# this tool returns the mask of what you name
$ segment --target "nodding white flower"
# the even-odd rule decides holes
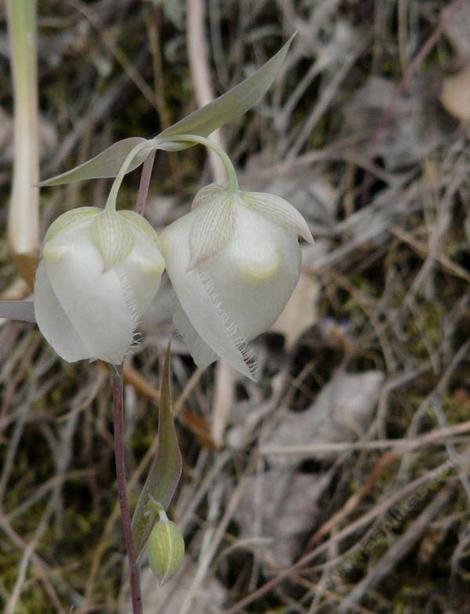
[[[173,317],[176,326],[190,350],[196,363],[203,368],[221,356],[238,370],[252,379],[256,379],[256,363],[246,343],[268,329],[275,322],[288,300],[298,280],[301,261],[301,252],[298,240],[298,234],[309,242],[313,241],[309,228],[300,213],[284,199],[270,194],[227,190],[225,186],[212,184],[199,191],[193,202],[192,211],[177,220],[164,230],[160,238],[167,269],[176,297]]]
[[[145,219],[131,211],[109,211],[92,207],[82,207],[63,214],[51,225],[46,235],[41,259],[36,276],[34,295],[35,313],[39,328],[49,343],[61,357],[70,362],[88,358],[101,359],[114,364],[120,364],[133,342],[136,327],[157,292],[164,267],[164,261],[160,252],[155,231]]]

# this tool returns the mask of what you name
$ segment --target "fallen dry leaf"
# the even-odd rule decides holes
[[[463,1],[458,10],[452,13],[444,22],[445,32],[449,41],[452,45],[461,60],[470,60],[470,3]]]
[[[143,609],[145,613],[173,614],[180,612],[195,575],[196,567],[190,563],[183,566],[173,579],[162,586],[148,566],[141,572],[141,580]],[[216,614],[220,612],[226,596],[226,592],[223,586],[212,574],[208,573],[202,586],[195,594],[191,604],[191,614]],[[121,596],[119,614],[128,614],[131,610],[130,605],[129,590],[127,586]]]
[[[384,374],[378,370],[355,374],[345,373],[342,369],[338,369],[328,383],[323,387],[315,401],[309,409],[301,413],[297,412],[287,411],[278,425],[264,443],[267,448],[273,446],[277,447],[321,443],[350,442],[364,434],[371,424],[384,380]],[[266,456],[271,464],[280,467],[294,466],[307,458],[328,458],[329,454],[317,452],[291,455],[274,454]]]
[[[420,76],[411,81],[409,89],[398,96],[396,94],[398,83],[386,78],[375,76],[369,77],[363,86],[357,90],[344,109],[346,134],[356,133],[369,135],[361,149],[361,154],[366,155],[381,156],[388,171],[402,168],[419,161],[429,153],[445,138],[446,132],[442,130],[436,110],[433,75]],[[378,142],[374,136],[378,134],[382,136]]]
[[[456,118],[462,123],[466,123],[470,121],[470,65],[467,65],[455,74],[444,79],[440,99],[443,106],[447,112]]]
[[[241,501],[237,509],[236,518],[240,526],[242,539],[261,539],[266,557],[272,566],[288,566],[295,560],[302,542],[313,528],[318,512],[317,503],[329,480],[326,473],[322,476],[275,469],[249,478]]]

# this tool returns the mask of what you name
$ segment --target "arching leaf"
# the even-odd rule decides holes
[[[185,134],[193,134],[203,136],[207,136],[219,127],[241,116],[257,103],[270,87],[278,73],[293,39],[295,33],[274,56],[249,77],[216,99],[166,129],[157,136],[162,139],[168,137]]]
[[[112,178],[117,175],[121,166],[125,159],[132,149],[141,143],[145,143],[146,139],[139,137],[131,137],[116,142],[93,158],[74,168],[41,182],[40,186],[54,186],[71,183],[77,181],[100,178]],[[149,152],[144,149],[136,155],[127,172],[131,172],[143,163]]]

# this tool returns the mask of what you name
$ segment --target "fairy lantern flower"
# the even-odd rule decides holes
[[[134,212],[109,210],[83,206],[63,214],[50,227],[45,238],[41,259],[36,276],[34,295],[35,315],[42,334],[61,357],[70,362],[82,359],[99,359],[119,365],[133,342],[136,327],[157,292],[164,267],[164,261],[159,249],[156,233],[146,220]]]
[[[309,242],[313,241],[309,228],[300,213],[284,199],[270,194],[242,191],[212,184],[201,189],[195,197],[191,211],[168,226],[161,235],[161,243],[167,269],[176,297],[173,315],[175,324],[189,348],[197,365],[203,368],[219,357],[227,359],[237,370],[256,380],[256,364],[246,343],[268,329],[275,322],[288,300],[298,280],[301,262],[301,251],[298,242],[299,235]]]

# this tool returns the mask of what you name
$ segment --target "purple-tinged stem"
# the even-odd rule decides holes
[[[154,149],[146,159],[143,165],[140,180],[136,204],[136,210],[140,215],[144,215],[146,205],[148,196],[149,188],[156,153]]]
[[[116,373],[114,374],[112,390],[113,394],[114,416],[114,450],[116,470],[117,486],[121,513],[121,517],[127,553],[129,561],[130,575],[130,584],[133,614],[143,614],[139,572],[132,532],[126,484],[125,451],[123,429],[124,418],[123,415],[123,367],[121,365],[116,368]]]

